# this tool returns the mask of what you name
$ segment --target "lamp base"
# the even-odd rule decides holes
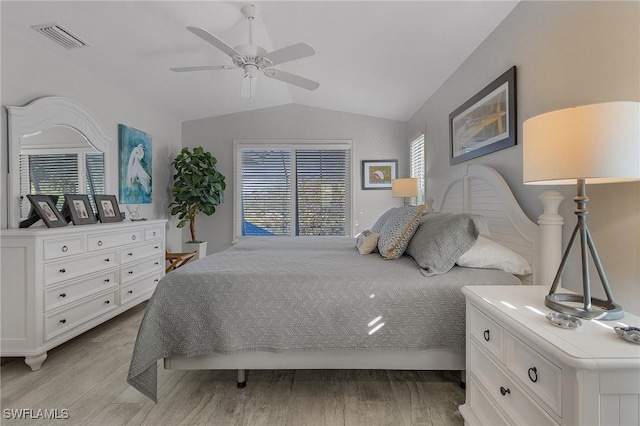
[[[567,305],[561,302],[569,302],[578,303],[584,305],[584,296],[577,294],[563,294],[556,293],[545,296],[545,305],[550,308],[556,311],[586,319],[616,320],[623,318],[624,312],[621,306],[615,303],[594,298],[591,298],[591,305],[599,309],[595,309],[591,308],[586,310],[585,309]]]

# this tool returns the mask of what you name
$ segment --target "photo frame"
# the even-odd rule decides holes
[[[115,195],[94,195],[95,202],[98,212],[98,216],[99,220],[103,223],[118,222],[122,221],[118,204],[117,200]]]
[[[63,216],[68,212],[74,225],[78,225],[93,224],[97,223],[88,195],[84,194],[64,194],[65,200],[62,211]]]
[[[119,152],[119,200],[124,204],[148,204],[152,203],[152,157],[153,152],[152,147],[152,136],[140,130],[122,124],[118,124]]]
[[[37,215],[42,219],[46,226],[50,228],[55,227],[63,227],[67,225],[67,222],[63,216],[58,210],[52,197],[48,195],[36,195],[26,194],[27,197]]]
[[[361,185],[363,190],[390,190],[392,187],[392,180],[397,178],[398,160],[361,160]]]
[[[513,66],[449,115],[450,153],[450,164],[453,165],[509,147],[516,145],[517,124],[516,111],[516,67]]]

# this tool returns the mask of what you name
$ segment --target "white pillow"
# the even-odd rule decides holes
[[[497,269],[517,275],[527,275],[532,273],[532,269],[529,263],[523,257],[509,249],[489,239],[479,236],[475,244],[465,253],[461,256],[456,263],[460,266],[479,268]]]
[[[370,230],[365,230],[357,237],[356,242],[356,246],[360,254],[363,255],[372,253],[375,250],[377,250],[377,246],[380,235],[380,233],[373,232]]]

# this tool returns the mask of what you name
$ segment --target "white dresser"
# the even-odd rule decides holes
[[[71,225],[61,228],[4,229],[0,231],[1,261],[1,338],[0,355],[5,356],[25,356],[25,362],[34,370],[38,370],[45,359],[48,350],[129,309],[150,297],[159,281],[164,275],[165,237],[166,220],[143,221],[75,226]]]
[[[613,328],[620,324],[640,327],[640,318],[627,313],[621,321],[583,321],[583,325],[576,329],[563,329],[550,324],[544,315],[551,310],[544,306],[544,296],[549,292],[548,288],[537,286],[471,286],[462,288],[466,299],[466,356],[467,380],[466,403],[459,408],[467,425],[638,425],[640,420],[640,345],[625,342],[617,336]]]

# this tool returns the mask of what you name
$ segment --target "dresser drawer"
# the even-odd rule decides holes
[[[44,260],[48,260],[81,254],[86,251],[86,238],[83,234],[82,236],[75,236],[58,239],[46,240],[44,242]]]
[[[496,357],[497,359],[502,360],[503,334],[504,332],[502,327],[482,313],[474,306],[472,304],[470,312],[470,323],[466,326],[470,326],[470,330],[471,336],[475,338],[479,343],[483,347]]]
[[[117,307],[116,303],[118,290],[115,290],[104,294],[93,297],[81,303],[58,312],[46,315],[44,320],[45,336],[45,340],[50,339],[70,329]]]
[[[156,241],[157,242],[144,243],[144,244],[127,247],[120,250],[120,260],[122,264],[153,256],[165,255],[162,250],[161,243]]]
[[[536,425],[558,425],[555,421],[513,381],[472,341],[471,346],[471,371],[473,376],[477,377],[480,384],[485,388],[490,399],[494,401],[500,412],[505,413],[505,417],[510,417],[514,424],[523,425],[527,424]]]
[[[162,271],[164,266],[163,267],[163,262],[160,257],[156,257],[137,263],[123,266],[121,269],[120,283],[123,284],[137,279],[147,274],[154,272]]]
[[[157,274],[146,277],[141,280],[126,286],[123,286],[120,291],[120,305],[127,303],[128,301],[138,297],[146,293],[152,292],[155,288],[162,276],[162,272]]]
[[[479,418],[481,425],[504,426],[508,426],[509,424],[500,413],[493,403],[489,400],[475,379],[471,377],[468,389],[468,395],[467,397],[474,411]],[[465,421],[465,425],[469,422]]]
[[[95,293],[98,293],[118,284],[118,274],[116,270],[104,273],[89,278],[76,281],[64,285],[53,287],[48,287],[44,293],[44,306],[45,312],[53,310]]]
[[[515,376],[521,380],[525,387],[538,397],[559,416],[561,416],[561,402],[562,370],[523,342],[509,333],[505,333],[506,358],[505,363],[507,367]]]
[[[164,224],[160,224],[160,225],[153,226],[149,226],[145,228],[145,239],[148,240],[158,239],[164,236],[164,228],[165,230]]]
[[[144,229],[133,229],[128,231],[106,234],[94,234],[88,236],[88,250],[92,251],[120,246],[137,242],[143,241],[144,235]]]
[[[46,263],[44,267],[44,284],[45,286],[80,277],[95,272],[118,266],[117,257],[117,252],[114,250],[96,254],[77,257],[56,262]]]

